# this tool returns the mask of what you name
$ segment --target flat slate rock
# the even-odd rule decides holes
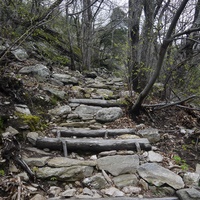
[[[184,188],[184,183],[181,177],[175,173],[155,163],[144,163],[146,164],[142,164],[137,170],[137,171],[140,176],[141,177],[149,183],[151,183],[155,185],[156,186],[161,186],[165,184],[167,184],[175,189],[180,189]]]
[[[110,156],[99,158],[97,161],[97,165],[99,169],[107,171],[113,175],[113,176],[117,176],[121,174],[124,174],[129,173],[127,174],[135,173],[137,169],[139,166],[139,159],[138,155],[116,155],[114,156]]]
[[[194,188],[187,188],[179,190],[176,192],[180,200],[199,200],[200,198],[200,190],[198,190]]]

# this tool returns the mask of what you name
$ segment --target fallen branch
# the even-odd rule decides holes
[[[18,141],[15,136],[14,136],[10,134],[4,136],[4,134],[2,138],[3,145],[1,153],[2,157],[2,158],[6,160],[7,168],[9,165],[10,161],[14,161],[12,162],[17,166],[22,168],[28,175],[30,179],[34,181],[35,179],[35,175],[31,170],[27,164],[26,164],[24,160],[22,160],[20,153],[21,147]]]
[[[200,109],[196,108],[194,108],[186,106],[180,105],[175,105],[178,107],[183,108],[189,110],[200,111]]]
[[[151,105],[144,104],[143,107],[148,108],[153,108],[153,110],[159,110],[164,109],[169,107],[174,106],[185,103],[186,102],[194,98],[198,98],[199,97],[195,95],[191,95],[193,96],[188,97],[185,99],[175,102],[174,102],[167,104],[163,103]]]

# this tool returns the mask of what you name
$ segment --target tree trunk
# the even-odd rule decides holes
[[[173,32],[179,18],[186,5],[188,1],[189,0],[183,0],[180,6],[177,10],[172,21],[165,37],[162,44],[161,45],[159,53],[159,57],[157,63],[156,68],[151,78],[148,83],[144,89],[140,94],[135,104],[132,106],[131,111],[132,115],[138,115],[140,110],[141,110],[141,107],[144,100],[148,95],[154,84],[159,76],[161,68],[162,68],[164,58],[168,47],[171,42],[172,42],[174,38],[171,38]]]
[[[140,58],[139,64],[140,62],[140,68],[138,74],[139,80],[138,91],[140,91],[140,93],[145,86],[146,86],[148,77],[149,69],[152,69],[153,65],[152,60],[153,59],[152,52],[152,46],[154,38],[153,35],[154,16],[155,4],[154,0],[148,1],[150,0],[144,0],[144,9],[145,19],[142,31],[142,38],[140,44],[141,42],[141,51],[139,47],[140,55],[141,55]]]
[[[93,30],[92,23],[92,15],[91,4],[91,0],[82,0],[83,4],[83,8],[82,23],[82,55],[83,65],[82,70],[90,70],[91,68],[91,64],[92,50],[91,45],[92,47],[92,34]]]
[[[128,83],[130,91],[134,90],[137,91],[138,87],[138,74],[139,64],[138,59],[139,39],[139,28],[140,20],[142,9],[142,1],[140,0],[129,0],[129,22],[128,27],[129,25],[128,36],[129,47],[128,58],[128,69],[129,79],[129,83]]]
[[[70,55],[71,62],[70,69],[74,71],[76,70],[75,66],[75,62],[73,61],[75,61],[74,56],[73,47],[71,34],[70,29],[70,18],[68,13],[69,7],[68,9],[68,5],[66,2],[66,17],[67,27],[67,31],[69,46],[69,50],[71,57]]]

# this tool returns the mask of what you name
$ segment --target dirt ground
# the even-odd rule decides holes
[[[136,121],[133,122],[128,116],[119,120],[120,121],[113,122],[110,126],[110,128],[134,128],[138,124],[143,124],[147,127],[151,127],[159,129],[161,136],[161,140],[154,145],[161,151],[164,156],[172,160],[177,164],[183,167],[183,169],[187,170],[196,171],[196,165],[200,163],[200,142],[199,138],[200,134],[200,112],[195,110],[185,109],[174,106],[172,107],[168,107],[167,109],[163,109],[146,113],[139,116]]]
[[[178,167],[180,171],[195,171],[196,165],[200,163],[200,144],[199,140],[200,132],[200,111],[190,109],[182,108],[176,106],[172,106],[164,109],[153,111],[149,109],[144,113],[137,117],[135,121],[131,120],[128,114],[116,121],[107,125],[107,128],[135,128],[139,124],[144,124],[146,128],[151,127],[159,129],[161,135],[161,139],[157,144],[153,144],[164,157],[165,158],[162,164],[164,166],[169,166],[169,163],[172,162]],[[10,118],[12,116],[14,111],[14,104],[19,103],[23,103],[31,107],[32,100],[31,102],[30,96],[27,98],[23,96],[24,91],[20,87],[20,82],[16,82],[16,86],[20,88],[10,88],[8,84],[4,84],[4,88],[8,88],[6,93],[4,90],[1,83],[0,90],[0,128],[2,133],[4,131],[2,126],[1,128],[2,122],[6,126],[12,125],[15,127],[16,123],[15,125]],[[27,148],[27,143],[21,140],[22,148]],[[13,182],[13,180],[3,180],[9,183]],[[26,156],[30,153],[30,156],[32,156],[31,152],[30,152],[26,152]],[[40,184],[45,185],[45,182]],[[4,183],[0,183],[1,186]]]

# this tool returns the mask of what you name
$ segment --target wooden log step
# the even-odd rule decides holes
[[[79,128],[81,129],[71,129],[64,127],[57,127],[51,130],[55,134],[60,134],[61,137],[74,137],[72,136],[81,137],[102,137],[117,136],[125,134],[135,134],[136,132],[136,130],[134,129],[106,129],[90,130]]]
[[[109,100],[93,99],[69,99],[69,103],[76,103],[90,105],[94,106],[109,107],[119,107],[124,106],[121,102],[114,100]]]
[[[144,138],[134,139],[87,139],[83,138],[79,139],[70,138],[66,138],[60,137],[62,138],[37,138],[36,143],[36,147],[42,149],[47,148],[51,150],[62,150],[63,148],[63,142],[65,142],[67,147],[68,152],[69,151],[73,151],[98,152],[116,150],[132,150],[136,151],[140,150],[144,150],[148,151],[151,150],[151,146],[148,139]]]
[[[110,197],[106,198],[95,198],[95,200],[106,200],[104,199],[109,200],[179,200],[179,198],[177,197],[171,197],[155,198],[144,198],[140,199],[142,198],[132,197],[115,197],[111,198],[113,197]],[[74,198],[69,198],[69,200],[75,200],[78,198],[73,197]],[[85,198],[79,198],[77,199],[80,200],[85,200]],[[55,200],[55,198],[50,198],[47,200]],[[61,199],[63,198],[59,199],[60,200],[67,200],[65,199]]]

